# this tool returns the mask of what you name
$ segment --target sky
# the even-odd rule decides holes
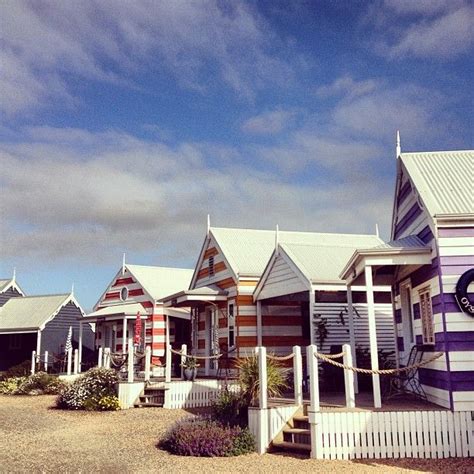
[[[206,216],[210,213],[212,226],[292,230],[327,232],[374,233],[377,222],[383,238],[388,239],[395,179],[395,134],[400,129],[402,151],[473,149],[473,3],[461,0],[299,1],[215,1],[3,0],[0,5],[0,278],[9,278],[15,266],[19,284],[28,295],[69,292],[74,282],[75,295],[86,311],[92,307],[120,268],[124,252],[128,263],[194,268],[206,231]]]

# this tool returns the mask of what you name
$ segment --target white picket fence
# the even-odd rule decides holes
[[[189,381],[174,381],[166,384],[164,407],[168,409],[191,408],[203,407],[210,406],[212,402],[225,388],[225,384],[219,380],[211,379],[209,380],[197,380],[193,382]],[[238,390],[238,386],[231,384],[227,384],[227,389],[233,391]]]
[[[385,458],[431,458],[470,457],[474,456],[473,412],[425,411],[409,412],[367,412],[315,413],[316,431],[316,457],[322,459]]]

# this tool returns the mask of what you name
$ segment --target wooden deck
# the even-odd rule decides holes
[[[369,411],[373,412],[418,411],[449,411],[448,409],[427,401],[421,400],[409,395],[399,396],[386,400],[382,400],[382,408],[374,408],[372,393],[367,392],[363,392],[356,395],[356,407],[352,409],[345,407],[345,395],[342,393],[320,393],[320,406],[321,412],[354,412]],[[278,406],[282,404],[294,404],[293,399],[289,397],[269,399],[269,406]],[[305,396],[304,405],[309,405],[309,400]]]

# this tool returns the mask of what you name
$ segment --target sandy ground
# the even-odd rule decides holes
[[[474,459],[424,460],[396,460],[320,461],[280,454],[268,454],[261,456],[254,454],[232,458],[195,458],[174,456],[157,448],[156,444],[171,423],[189,413],[183,410],[165,410],[160,408],[134,409],[126,411],[97,413],[54,410],[54,397],[49,396],[29,397],[9,397],[0,395],[0,473],[25,472],[74,472],[129,473],[166,472],[170,473],[193,472],[244,472],[251,473],[270,472],[274,474],[282,472],[431,472],[474,473]]]

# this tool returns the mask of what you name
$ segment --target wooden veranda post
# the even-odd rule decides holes
[[[376,330],[375,309],[373,286],[372,267],[369,265],[365,267],[365,274],[366,288],[368,312],[369,334],[370,345],[371,367],[372,370],[379,370],[378,361],[378,350]],[[378,374],[372,374],[374,407],[377,408],[381,408],[381,400],[380,377]]]
[[[298,405],[302,405],[303,401],[303,393],[302,389],[303,381],[302,356],[301,351],[301,346],[293,346],[293,353],[294,355],[293,360],[294,382],[294,391],[295,403]]]
[[[352,290],[350,285],[348,285],[347,288],[348,317],[349,327],[349,338],[351,349],[352,360],[356,362],[356,345],[355,334],[354,315],[354,311],[352,297]],[[358,378],[357,373],[354,373],[354,387],[355,393],[358,393]]]
[[[165,373],[165,382],[170,382],[171,380],[172,357],[172,355],[171,348],[172,350],[171,344],[167,344],[166,349]]]
[[[186,344],[182,344],[181,349],[181,358],[180,362],[181,368],[181,378],[184,378],[184,364],[186,363],[187,355],[187,346]]]
[[[128,382],[133,384],[134,380],[134,351],[133,338],[129,338],[128,343]]]
[[[73,364],[74,370],[74,374],[78,374],[79,370],[79,356],[78,349],[75,349],[74,352],[74,366]]]
[[[67,351],[67,375],[71,375],[72,373],[72,347],[69,347]]]
[[[103,351],[102,347],[99,347],[98,352],[98,365],[97,363],[98,368],[100,368],[102,367],[103,357]]]
[[[315,355],[317,351],[316,345],[311,345],[307,347],[307,368],[309,376],[310,392],[310,405],[308,411],[308,417],[310,426],[311,438],[311,458],[322,459],[322,449],[320,428],[319,419],[318,419],[320,408],[319,385],[318,360]]]
[[[345,387],[346,407],[349,408],[355,408],[355,398],[354,375],[354,371],[346,369],[344,371],[344,381]],[[344,353],[343,360],[344,365],[347,366],[352,367],[353,365],[351,347],[349,344],[344,344],[342,348]]]
[[[148,344],[145,349],[145,382],[149,381],[151,377],[151,348]]]
[[[35,373],[36,357],[36,351],[32,351],[31,364],[31,369],[30,371],[32,375]]]

